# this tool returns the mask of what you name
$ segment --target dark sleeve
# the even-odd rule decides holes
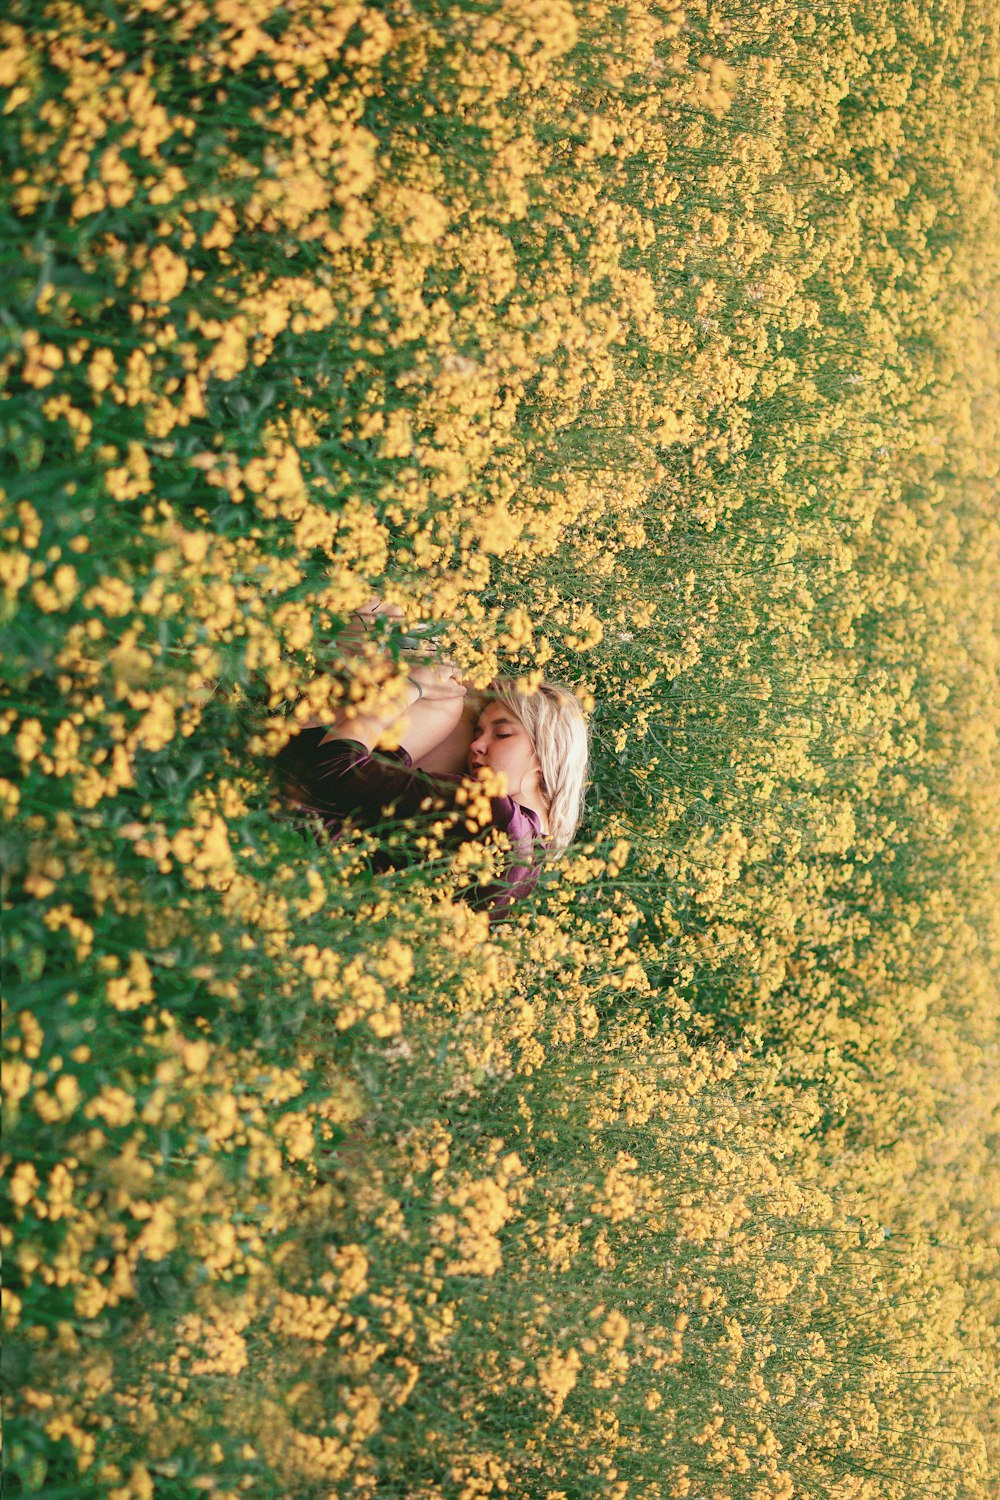
[[[332,831],[337,831],[347,816],[370,828],[390,818],[438,817],[450,812],[454,819],[443,841],[450,847],[483,836],[487,830],[469,823],[453,794],[464,778],[460,775],[430,775],[415,769],[405,748],[392,752],[369,752],[362,743],[338,738],[321,743],[327,731],[323,725],[300,730],[274,760],[283,794],[303,810],[317,813]],[[500,880],[464,891],[463,898],[477,907],[489,909],[491,923],[503,915],[515,899],[528,893],[537,876],[535,826],[511,797],[491,797],[491,826],[510,835],[511,861]]]
[[[327,820],[340,820],[349,815],[368,827],[391,815],[402,819],[453,805],[454,788],[462,778],[431,777],[414,770],[406,749],[393,752],[370,752],[362,743],[338,738],[321,743],[327,731],[322,725],[299,730],[275,759],[275,768],[285,795],[302,808],[315,812]]]

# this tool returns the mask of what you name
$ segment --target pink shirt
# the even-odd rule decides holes
[[[319,815],[332,839],[339,837],[348,819],[363,827],[373,827],[394,818],[433,820],[451,808],[461,812],[454,800],[454,791],[464,778],[460,775],[430,775],[414,768],[407,750],[370,752],[359,742],[337,738],[321,744],[327,728],[319,725],[299,731],[276,758],[276,766],[285,796],[298,810]],[[491,797],[491,826],[509,835],[513,861],[496,882],[462,891],[461,896],[476,907],[488,907],[491,923],[502,917],[516,899],[528,893],[538,877],[538,856],[543,852],[545,839],[537,813],[508,797]],[[443,840],[450,847],[484,836],[488,829],[469,831],[460,815]],[[393,862],[388,851],[382,851],[375,868],[390,868]],[[431,810],[422,805],[431,797]]]

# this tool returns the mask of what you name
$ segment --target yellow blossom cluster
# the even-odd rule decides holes
[[[1000,847],[997,460],[997,0],[868,0],[865,6],[610,0],[9,1],[0,24],[0,218],[10,247],[0,354],[0,841],[5,969],[2,1180],[9,1469],[20,1491],[148,1500],[164,1495],[665,1500],[837,1500],[986,1499],[999,1450],[988,1395],[997,1373],[996,908],[990,897]],[[509,850],[485,837],[448,856],[442,828],[390,834],[402,856],[386,871],[378,834],[304,838],[277,799],[270,758],[303,723],[398,706],[406,672],[402,627],[387,617],[361,649],[344,644],[351,613],[377,594],[420,622],[479,687],[495,674],[573,682],[593,719],[591,783],[579,842],[496,929],[457,894],[495,876]],[[467,831],[485,828],[495,785],[477,784],[457,800]]]

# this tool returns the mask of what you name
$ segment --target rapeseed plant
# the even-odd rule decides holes
[[[995,991],[997,802],[996,461],[996,6],[983,3],[746,6],[591,0],[296,0],[14,4],[0,25],[7,312],[3,333],[0,782],[5,950],[4,1127],[11,1482],[23,1493],[478,1497],[986,1496],[997,1439],[986,1396],[996,1365]],[[400,606],[481,687],[497,672],[573,680],[593,715],[594,773],[582,837],[500,932],[452,896],[493,872],[489,849],[452,859],[397,829],[417,858],[376,876],[372,834],[325,846],[302,836],[279,807],[269,763],[297,726],[349,704],[364,713],[397,702],[405,670],[401,627],[387,620],[361,653],[345,647],[348,618],[375,593]]]

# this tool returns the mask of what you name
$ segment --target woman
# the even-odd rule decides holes
[[[461,894],[474,905],[487,907],[494,922],[532,888],[542,856],[557,857],[571,842],[581,817],[588,762],[588,730],[581,706],[570,690],[545,682],[532,694],[523,693],[511,679],[497,678],[485,695],[470,695],[453,665],[446,661],[413,662],[409,668],[406,709],[402,718],[338,714],[331,725],[307,723],[276,758],[285,797],[299,810],[319,815],[329,833],[337,838],[348,820],[369,828],[393,818],[437,818],[451,812],[444,840],[446,847],[484,836],[491,827],[508,836],[513,858],[498,881]],[[455,793],[468,777],[481,778],[490,773],[504,775],[506,795],[489,797],[490,821],[484,828],[469,818],[468,800]],[[361,628],[367,630],[377,614],[395,613],[375,601],[356,615]],[[377,743],[387,729],[397,731],[400,749],[375,752]],[[384,849],[376,859],[376,868],[390,868],[392,859]]]

